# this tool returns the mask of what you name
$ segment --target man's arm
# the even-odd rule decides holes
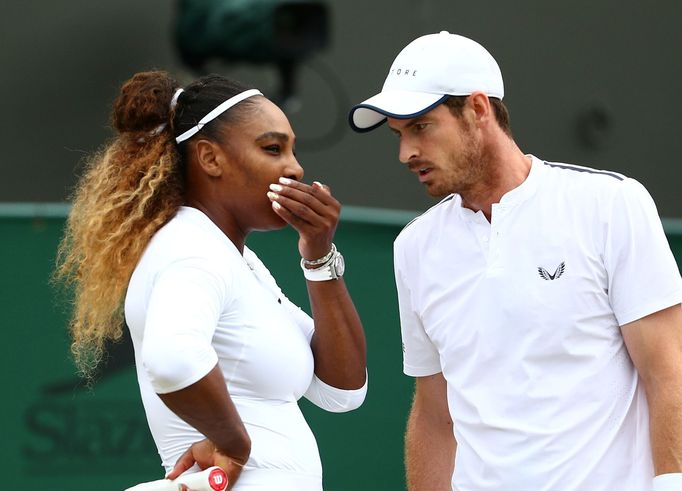
[[[450,491],[456,448],[456,443],[453,433],[453,426],[448,407],[446,382],[441,372],[435,375],[416,378],[415,393],[411,411],[408,421],[405,442],[405,459],[407,478],[408,491]]]
[[[651,440],[655,474],[674,473],[682,473],[682,309],[678,304],[622,326],[622,331],[626,346],[643,383],[647,396],[649,411]]]

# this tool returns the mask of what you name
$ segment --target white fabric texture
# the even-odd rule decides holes
[[[297,404],[297,400],[309,392],[316,395],[310,400],[321,407],[335,411],[357,407],[362,401],[353,390],[344,402],[340,388],[325,392],[316,379],[310,342],[314,331],[313,320],[284,296],[269,272],[252,251],[245,247],[243,256],[222,232],[199,210],[183,206],[176,216],[154,236],[132,276],[126,297],[125,312],[134,345],[138,381],[149,425],[166,471],[170,470],[185,449],[203,436],[180,419],[165,406],[156,394],[179,390],[201,379],[218,363],[226,381],[229,392],[252,441],[251,455],[234,489],[273,489],[267,484],[276,480],[280,490],[322,490],[321,465],[316,442]]]
[[[639,183],[618,174],[562,164],[545,163],[532,156],[532,169],[527,179],[493,206],[491,223],[481,214],[462,207],[459,195],[450,196],[408,225],[395,241],[395,273],[399,299],[405,374],[418,377],[442,372],[447,381],[448,402],[458,446],[452,483],[455,490],[556,491],[651,491],[653,478],[646,398],[620,332],[621,325],[682,302],[682,281],[651,197]]]
[[[666,474],[663,474],[655,477],[653,483],[653,491],[678,491],[682,490],[682,473],[670,473]]]
[[[366,373],[365,383],[361,388],[353,390],[340,389],[329,385],[324,382],[315,375],[308,389],[304,395],[304,397],[316,405],[323,408],[328,411],[338,413],[347,412],[357,408],[362,404],[366,396],[368,384],[368,378]]]

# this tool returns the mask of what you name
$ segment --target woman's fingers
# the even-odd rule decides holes
[[[196,461],[193,454],[193,448],[191,445],[190,448],[182,454],[180,458],[177,461],[174,467],[170,473],[166,475],[166,479],[174,480],[178,477],[183,473],[192,467]]]
[[[338,202],[333,197],[328,186],[322,184],[316,181],[311,185],[290,179],[281,177],[276,185],[280,186],[286,190],[294,190],[309,194],[313,196],[322,203],[329,206],[338,206]]]
[[[310,185],[282,178],[280,184],[272,184],[268,193],[268,197],[273,204],[273,208],[277,211],[280,216],[293,225],[303,225],[308,224],[317,228],[335,229],[338,222],[341,205],[329,192],[329,188],[317,182]],[[285,210],[280,212],[276,203]]]
[[[330,249],[333,238],[339,219],[341,205],[331,194],[328,187],[318,182],[309,185],[281,177],[279,183],[271,185],[268,197],[272,203],[273,209],[281,218],[292,226],[300,234],[299,251],[305,259],[314,259],[324,256]]]
[[[288,179],[282,178],[279,183],[271,184],[268,196],[272,201],[277,201],[281,196],[280,204],[287,207],[293,213],[302,217],[306,216],[314,220],[314,216],[308,210],[312,211],[316,215],[337,219],[340,208],[340,204],[331,194],[328,187],[316,182],[311,185],[309,185]]]

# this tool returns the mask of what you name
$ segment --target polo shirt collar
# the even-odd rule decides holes
[[[520,185],[504,194],[500,200],[500,204],[509,205],[517,204],[526,200],[535,194],[540,182],[542,172],[544,169],[544,165],[539,159],[532,155],[526,155],[531,158],[531,168],[528,176]]]
[[[540,184],[545,167],[542,162],[535,156],[528,154],[531,160],[531,168],[528,176],[520,185],[504,194],[501,199],[499,204],[494,204],[493,207],[501,205],[505,207],[514,206],[528,199],[534,195]],[[462,201],[461,196],[457,195],[453,201],[453,206],[459,208],[462,217],[471,220],[488,222],[481,210],[476,212],[462,206]]]

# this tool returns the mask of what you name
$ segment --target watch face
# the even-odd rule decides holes
[[[341,254],[337,254],[337,256],[334,262],[334,269],[335,267],[337,277],[341,277],[344,273],[345,269],[345,262],[343,257]]]

